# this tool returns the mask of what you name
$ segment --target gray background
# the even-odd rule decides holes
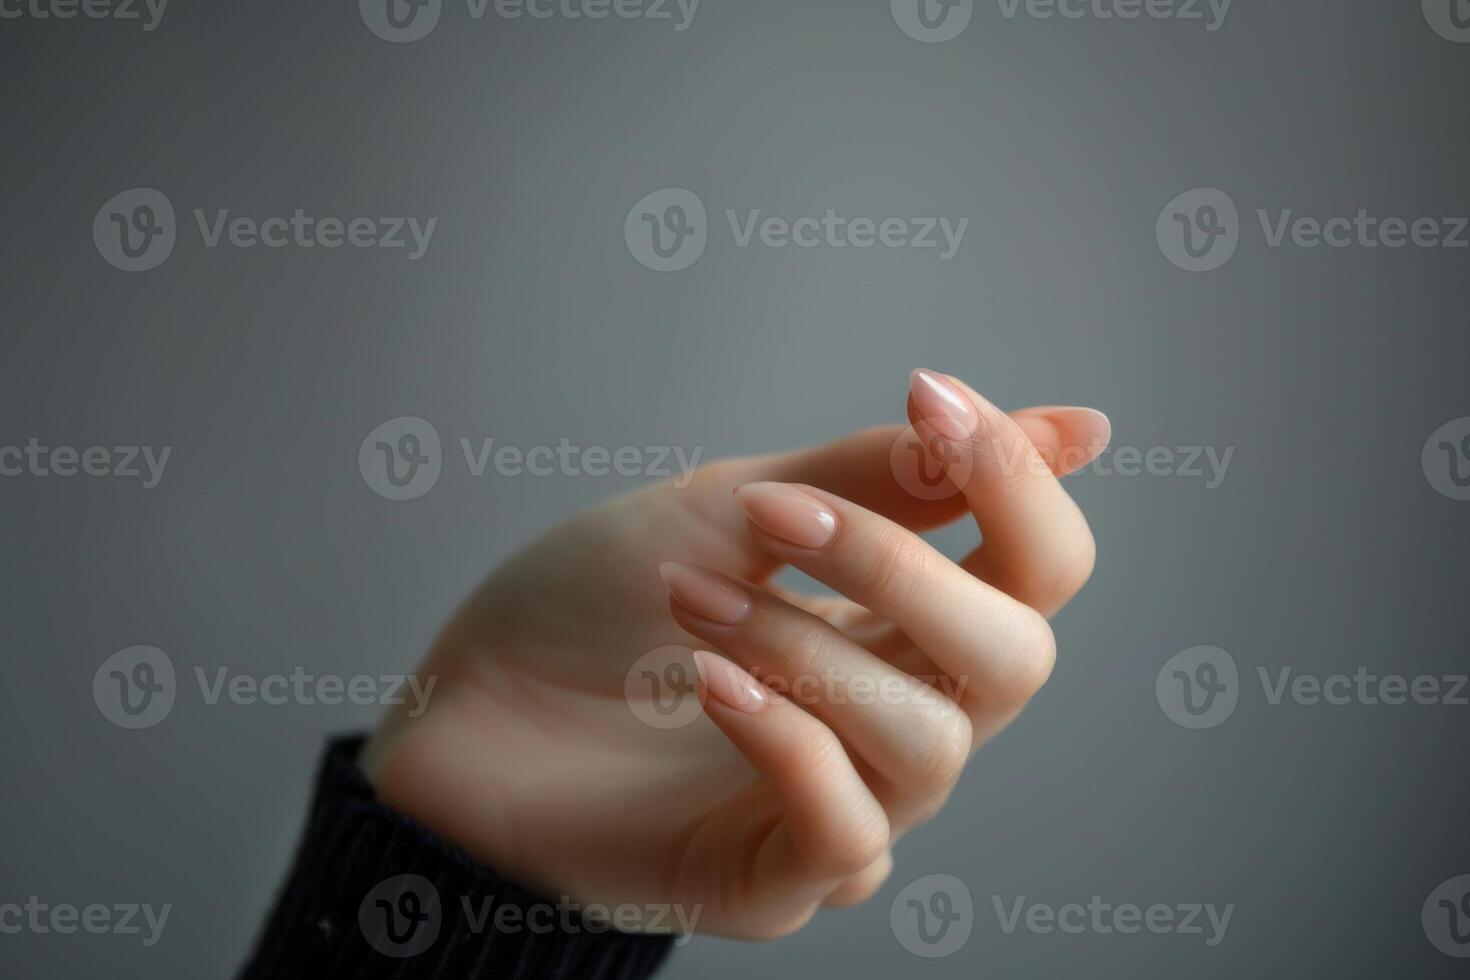
[[[162,726],[125,733],[104,720],[89,695],[93,671],[116,649],[153,643],[181,668],[356,673],[410,670],[446,615],[486,570],[541,529],[636,480],[469,477],[451,442],[461,434],[516,444],[699,445],[710,457],[807,443],[901,416],[907,370],[922,364],[966,377],[999,404],[1088,403],[1111,414],[1116,445],[1237,447],[1226,481],[1082,474],[1068,483],[1094,523],[1101,557],[1094,582],[1056,622],[1062,657],[1053,682],[1016,726],[980,755],[940,819],[900,845],[898,870],[881,896],[773,946],[698,939],[670,961],[667,976],[1032,977],[1449,976],[1464,968],[1425,940],[1419,907],[1434,886],[1470,869],[1465,708],[1266,705],[1254,669],[1463,673],[1469,505],[1436,494],[1419,465],[1422,444],[1444,421],[1466,415],[1468,251],[1267,248],[1253,213],[1468,215],[1470,49],[1432,33],[1417,3],[1237,2],[1219,32],[1179,21],[1006,20],[991,1],[954,42],[917,44],[876,0],[706,0],[686,33],[665,22],[472,19],[458,0],[427,39],[395,46],[370,34],[353,4],[176,3],[154,33],[113,21],[0,20],[3,367],[0,444],[174,446],[159,488],[113,479],[3,478],[5,681],[0,726],[0,901],[172,903],[158,947],[120,936],[0,936],[0,972],[17,977],[228,977],[241,962],[299,832],[321,738],[372,724],[370,708],[207,706],[185,695]],[[958,259],[925,252],[735,249],[721,213],[727,207],[780,214],[965,215],[973,221]],[[402,251],[203,248],[188,213],[195,207],[251,214],[439,216],[427,257],[410,264]],[[990,898],[1085,902],[1095,892],[1112,901],[1237,903],[1226,942],[1208,950],[1199,937],[1002,934]],[[1212,731],[1186,732],[1159,711],[1153,680],[1169,655],[1204,642],[1228,648],[1248,682],[1235,717]],[[634,262],[622,238],[623,219],[639,197],[667,185],[699,192],[714,223],[708,251],[690,270],[660,276]],[[356,466],[358,443],[377,423],[402,414],[429,418],[450,445],[439,486],[412,504],[371,493]],[[931,962],[908,954],[889,931],[889,903],[907,881],[936,871],[960,875],[976,898],[975,935],[956,956]],[[1222,270],[1190,275],[1161,256],[1153,226],[1165,201],[1199,185],[1228,190],[1247,224],[1238,253]],[[180,212],[179,246],[158,270],[128,275],[105,264],[91,243],[92,216],[115,192],[158,187]],[[960,526],[936,539],[957,553],[972,535]]]

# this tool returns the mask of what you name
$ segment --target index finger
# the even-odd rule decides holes
[[[1095,561],[1095,543],[1085,518],[1020,425],[961,381],[939,373],[917,369],[911,376],[908,408],[911,421],[947,473],[960,475],[956,483],[982,531],[983,544],[960,562],[968,571],[1045,615],[1052,615],[1068,602],[1089,578]]]

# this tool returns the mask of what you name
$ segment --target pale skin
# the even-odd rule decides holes
[[[874,895],[891,871],[894,841],[938,812],[974,751],[1012,721],[1052,673],[1057,648],[1048,621],[1086,582],[1094,565],[1093,535],[1056,476],[1089,462],[1109,438],[1108,420],[1088,408],[1042,407],[1005,414],[956,378],[918,370],[909,381],[908,420],[927,445],[941,432],[950,450],[933,460],[954,483],[945,500],[923,500],[897,480],[890,452],[903,427],[869,429],[812,449],[716,462],[702,467],[687,487],[659,484],[612,500],[550,531],[495,570],[447,626],[419,671],[438,680],[427,712],[391,715],[369,741],[361,764],[383,798],[499,872],[545,894],[578,902],[698,908],[698,932],[765,940],[797,931],[819,908],[852,905]],[[662,731],[639,720],[625,696],[625,674],[644,653],[678,643],[694,649],[702,714],[684,727]],[[957,562],[943,556],[917,533],[969,514],[983,531],[984,544]],[[792,594],[769,583],[788,564],[831,588],[834,599]],[[818,676],[823,682],[805,690],[774,683]],[[886,696],[849,697],[857,679]]]

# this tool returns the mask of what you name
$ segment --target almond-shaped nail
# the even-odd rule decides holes
[[[741,485],[735,492],[736,499],[752,522],[768,534],[799,547],[813,549],[823,547],[835,537],[837,526],[836,516],[826,504],[809,494],[791,485],[770,482]]]
[[[753,605],[750,595],[732,579],[711,570],[687,563],[670,561],[659,564],[660,574],[674,598],[691,612],[708,620],[727,625],[737,625],[749,618]]]
[[[947,419],[958,431],[943,433],[950,438],[963,438],[971,435],[979,428],[980,419],[979,412],[971,399],[944,376],[935,372],[919,369],[912,372],[910,380],[910,394],[920,417],[930,423]]]
[[[1061,415],[1073,441],[1082,446],[1104,448],[1110,440],[1112,429],[1110,419],[1102,412],[1092,408],[1077,406],[1064,406],[1057,409],[1057,413]]]
[[[763,709],[768,702],[767,690],[753,677],[737,665],[727,659],[707,651],[695,650],[692,655],[697,668],[711,697],[728,706],[747,714],[754,714]]]

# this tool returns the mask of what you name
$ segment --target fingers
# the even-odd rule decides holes
[[[814,907],[843,882],[879,860],[889,847],[890,835],[886,814],[853,766],[837,736],[817,718],[764,686],[741,667],[716,654],[701,650],[694,653],[706,713],[757,771],[767,778],[784,804],[782,820],[758,845],[749,865],[749,890],[754,898],[792,907]]]
[[[956,684],[950,696],[968,710],[977,736],[986,737],[1012,718],[1048,678],[1055,658],[1054,641],[1045,620],[1036,612],[954,564],[918,536],[881,516],[816,488],[764,483],[741,486],[735,496],[749,519],[751,536],[766,550],[852,600],[891,620]]]
[[[921,530],[948,522],[965,511],[964,498],[925,500],[912,495],[895,474],[891,450],[906,430],[898,425],[867,428],[827,444],[747,461],[755,465],[739,482],[767,481],[812,484],[882,514],[910,528]],[[1106,445],[1111,431],[1107,417],[1092,409],[1066,406],[1041,406],[1015,411],[1011,416],[1030,438],[1039,455],[1060,476],[1090,464]]]
[[[895,827],[906,827],[934,813],[947,797],[972,752],[972,727],[965,713],[939,689],[884,662],[824,620],[760,590],[699,566],[670,562],[659,567],[672,595],[670,607],[676,621],[688,632],[715,647],[761,681],[822,720],[879,779],[875,791]]]
[[[1096,459],[1109,443],[1111,436],[1111,424],[1106,415],[1092,408],[1065,406],[1044,406],[1011,411],[1010,417],[1025,434],[1053,474],[1060,477],[1079,470]]]
[[[956,491],[931,500],[912,494],[913,475],[896,473],[895,445],[912,439],[912,427],[892,425],[864,429],[819,446],[770,455],[725,460],[700,467],[687,487],[668,484],[654,489],[654,500],[682,505],[676,515],[660,517],[671,533],[659,539],[653,558],[671,557],[665,547],[670,538],[680,541],[681,557],[692,556],[705,563],[718,565],[746,578],[761,579],[777,566],[768,554],[748,546],[743,519],[728,508],[728,493],[741,484],[762,481],[816,485],[913,529],[922,530],[949,523],[966,512],[967,502]],[[1086,466],[1100,448],[1090,427],[1070,420],[1080,410],[1037,407],[1016,414],[1044,458],[1065,465]]]
[[[1096,547],[1085,519],[1020,425],[962,383],[941,374],[920,370],[911,375],[909,415],[924,445],[940,445],[946,449],[935,458],[955,481],[981,527],[984,544],[961,563],[967,569],[1047,616],[1054,614],[1072,598],[1091,575]]]
[[[872,897],[883,886],[893,869],[894,863],[892,854],[890,850],[867,868],[850,878],[831,892],[822,903],[827,908],[844,908],[859,904]]]

